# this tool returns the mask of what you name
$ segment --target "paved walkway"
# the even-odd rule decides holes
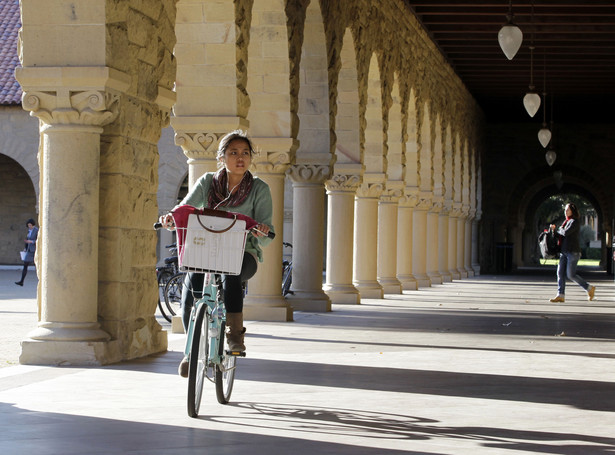
[[[554,272],[527,271],[510,276],[481,276],[350,306],[337,306],[328,314],[295,313],[295,323],[248,322],[248,357],[241,360],[231,405],[218,405],[212,386],[208,384],[199,420],[186,416],[186,380],[175,375],[184,337],[170,334],[169,351],[162,355],[100,368],[17,366],[18,343],[36,322],[35,279],[30,275],[23,289],[12,284],[18,272],[2,270],[0,274],[0,312],[2,319],[0,386],[0,451],[1,455],[182,454],[310,454],[388,455],[403,454],[614,454],[615,448],[615,283],[603,273],[584,273],[597,286],[597,301],[589,303],[578,286],[569,287],[566,304],[548,304],[555,291]]]

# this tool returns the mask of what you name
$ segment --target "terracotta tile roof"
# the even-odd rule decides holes
[[[17,52],[18,32],[21,26],[20,19],[20,15],[19,0],[2,0],[0,3],[0,104],[20,104],[22,91],[20,86],[14,76],[14,71],[16,67],[20,65]]]

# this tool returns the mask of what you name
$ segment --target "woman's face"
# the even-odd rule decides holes
[[[27,226],[30,231],[34,226],[32,223],[27,223]]]
[[[243,176],[250,166],[251,162],[251,153],[249,145],[244,139],[233,139],[228,145],[225,151],[224,158],[224,162],[228,173]]]
[[[565,216],[568,218],[572,217],[572,211],[569,205],[566,205],[565,208]]]

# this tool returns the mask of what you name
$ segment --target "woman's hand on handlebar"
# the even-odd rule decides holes
[[[161,215],[159,219],[159,223],[163,226],[161,227],[170,230],[174,230],[175,228],[175,223],[172,215],[170,214],[164,214],[166,215]]]
[[[254,227],[251,231],[254,236],[257,237],[263,237],[268,236],[269,232],[270,232],[270,228],[268,225],[264,224],[258,224],[258,225]]]

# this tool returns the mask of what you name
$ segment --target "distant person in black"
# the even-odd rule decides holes
[[[38,229],[35,225],[35,221],[33,219],[29,219],[26,224],[28,228],[28,232],[25,241],[25,245],[24,250],[26,254],[23,260],[23,266],[21,280],[16,282],[14,282],[18,285],[22,287],[28,270],[29,265],[33,264],[34,260],[34,256],[36,249],[36,242],[38,234]]]

